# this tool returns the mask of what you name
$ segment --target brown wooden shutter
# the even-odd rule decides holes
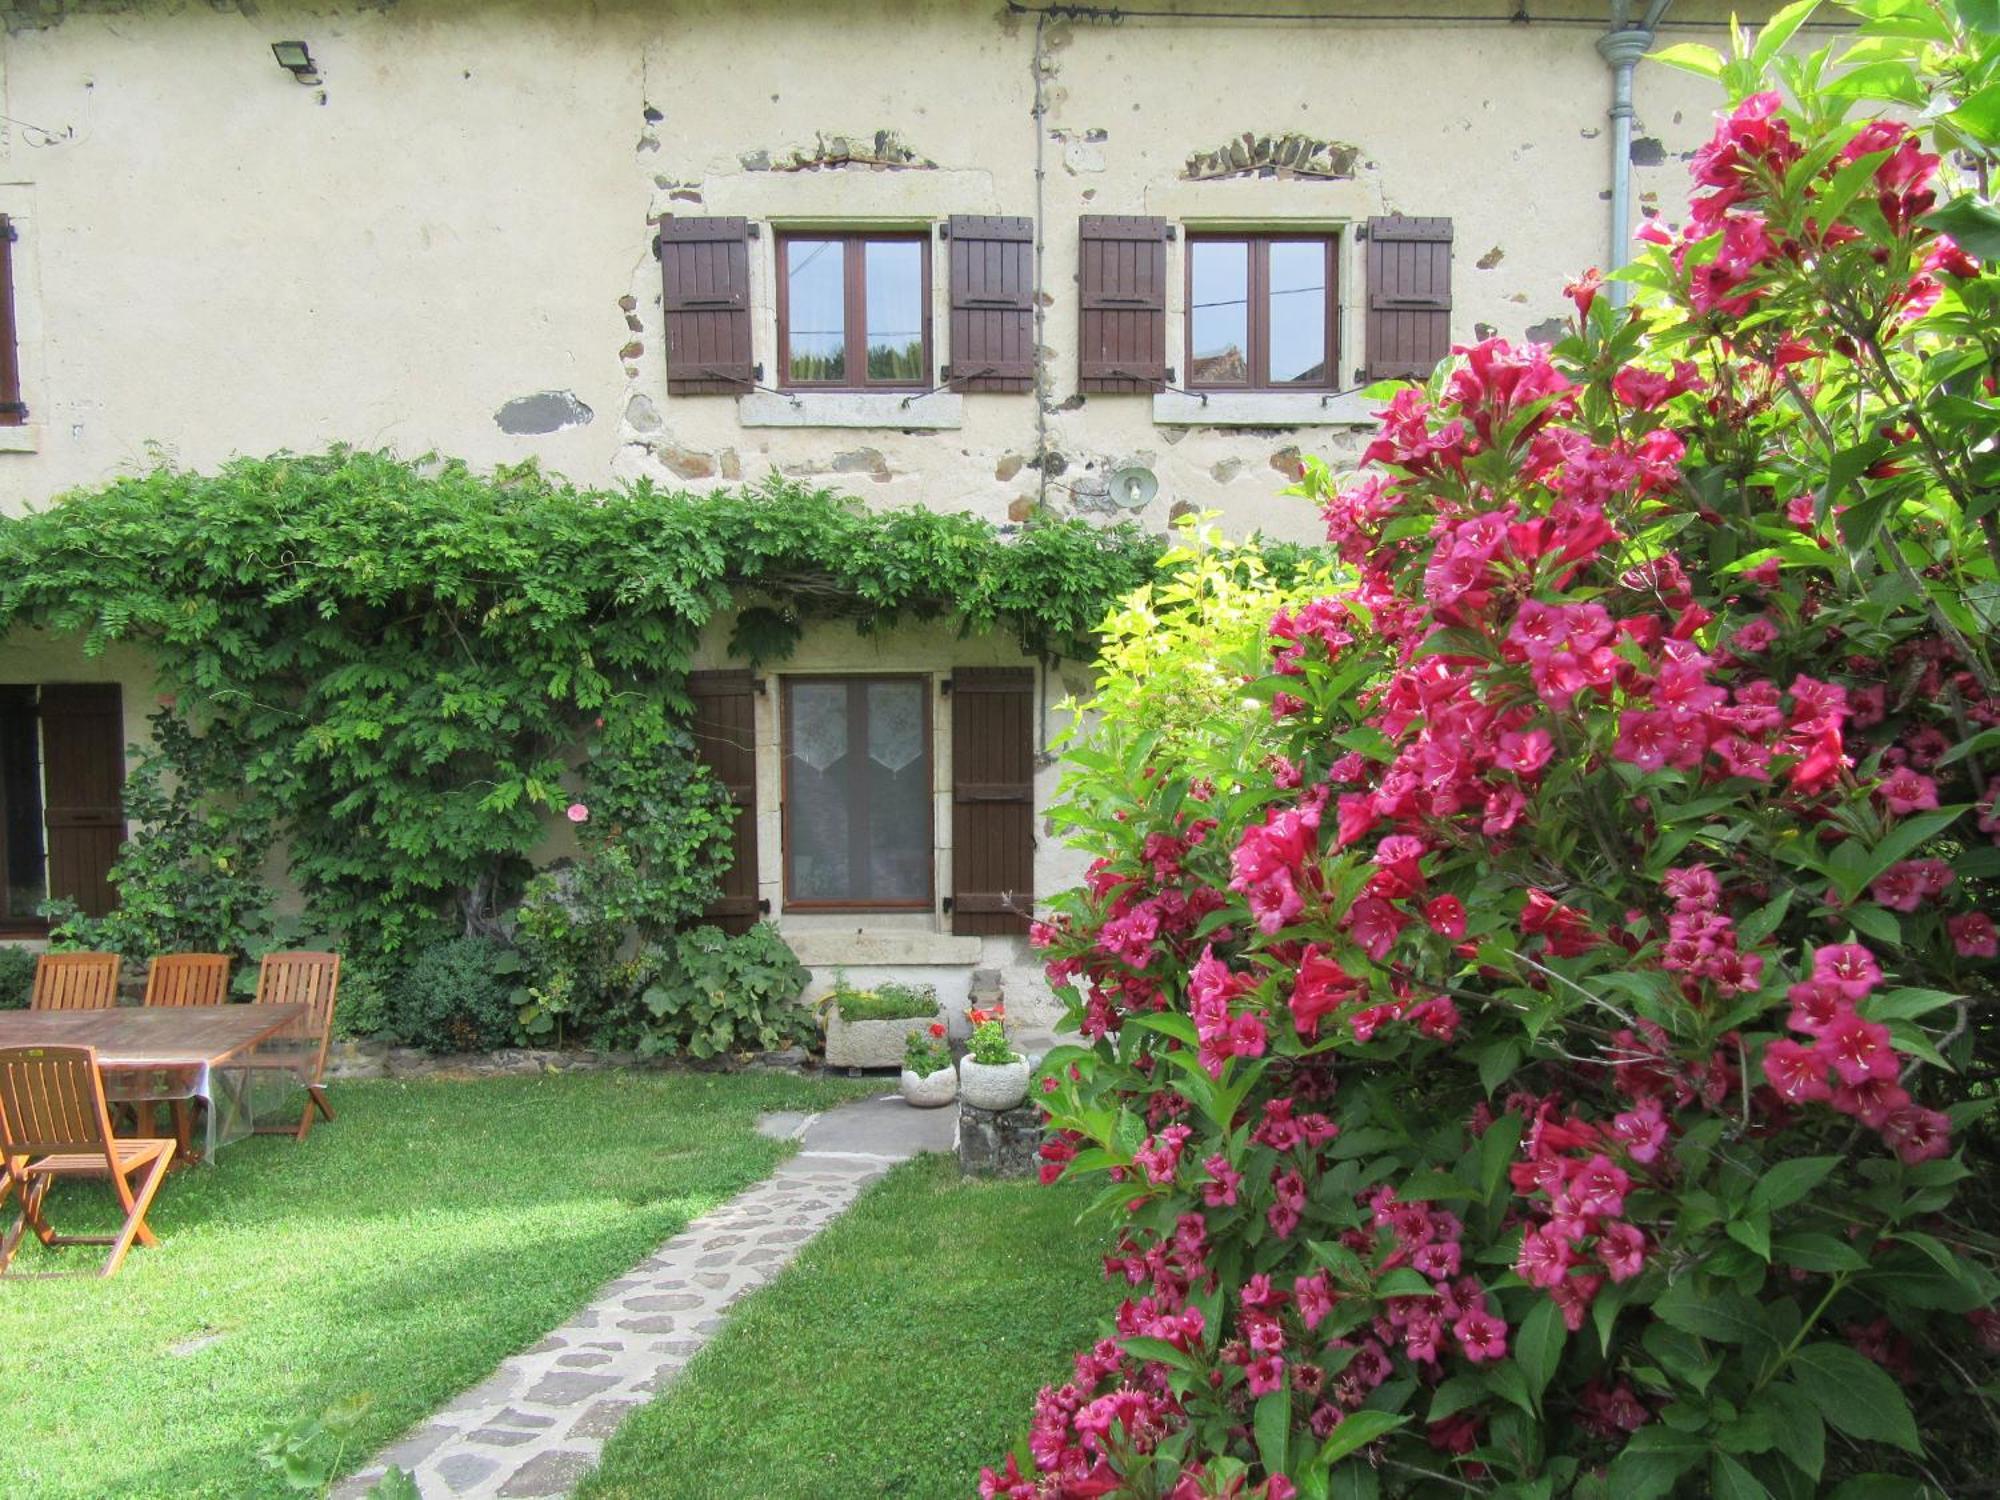
[[[670,394],[740,394],[751,386],[756,376],[752,360],[748,220],[740,217],[669,217],[661,221],[657,245],[661,262]]]
[[[28,414],[21,391],[13,250],[18,231],[8,215],[0,214],[0,426],[17,426],[25,424]]]
[[[1451,340],[1451,259],[1452,223],[1449,218],[1371,217],[1367,226],[1366,381],[1396,378],[1425,379],[1449,352]]]
[[[948,221],[951,328],[949,386],[960,391],[1025,391],[1032,388],[1035,371],[1032,292],[1033,222],[1025,217],[954,215]]]
[[[1034,670],[959,668],[951,679],[953,709],[952,932],[959,935],[1001,935],[1027,932],[1033,905],[1034,804],[1033,800]]]
[[[1162,218],[1140,216],[1086,215],[1080,219],[1079,388],[1085,392],[1124,393],[1151,391],[1168,382],[1165,336],[1167,222]]]
[[[704,911],[704,918],[731,933],[743,933],[758,921],[761,913],[757,848],[754,680],[749,670],[691,672],[687,688],[694,704],[692,731],[699,759],[727,790],[735,808],[732,857],[723,875],[721,895]]]
[[[121,690],[117,684],[49,684],[42,687],[40,697],[49,896],[74,900],[86,915],[102,916],[116,906],[116,894],[107,877],[126,834],[121,798],[124,778],[124,729]]]

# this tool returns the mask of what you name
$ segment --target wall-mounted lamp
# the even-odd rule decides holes
[[[303,85],[317,85],[321,80],[307,45],[304,41],[292,40],[272,43],[271,49],[278,64],[293,75],[295,81]]]

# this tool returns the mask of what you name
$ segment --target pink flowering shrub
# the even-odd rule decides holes
[[[1113,1326],[1037,1404],[1024,1445],[981,1476],[983,1497],[1443,1495],[1888,1494],[1989,1479],[2000,1334],[1994,1215],[1966,1163],[1987,1164],[1997,941],[2000,537],[1995,527],[2000,218],[1977,194],[1956,198],[1924,136],[1897,122],[1846,118],[1870,88],[1917,103],[1928,79],[1992,76],[1992,44],[1938,21],[1929,41],[1901,20],[1864,41],[1875,81],[1822,87],[1825,59],[1775,64],[1769,31],[1747,59],[1682,58],[1724,79],[1736,101],[1694,163],[1697,193],[1684,228],[1650,227],[1636,313],[1615,311],[1594,274],[1573,286],[1574,332],[1555,349],[1482,342],[1390,402],[1361,474],[1339,489],[1316,467],[1305,474],[1349,581],[1270,620],[1258,720],[1173,744],[1110,713],[1069,779],[1068,821],[1098,856],[1037,937],[1086,1043],[1050,1055],[1045,1177],[1098,1177],[1118,1229],[1106,1270],[1131,1286]],[[1945,99],[1953,142],[1991,150]]]

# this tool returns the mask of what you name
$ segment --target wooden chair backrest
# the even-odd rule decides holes
[[[73,1046],[0,1047],[0,1155],[18,1157],[88,1154],[102,1155],[110,1166],[114,1159],[112,1129],[94,1048]]]
[[[316,1083],[322,1075],[329,1045],[337,994],[340,960],[335,953],[293,951],[267,953],[261,961],[255,1000],[261,1004],[299,1004],[308,1007],[308,1015],[290,1034],[316,1043],[311,1077]]]
[[[46,952],[38,956],[31,998],[31,1010],[81,1010],[111,1008],[117,1004],[121,957],[114,953],[86,952]]]
[[[144,998],[144,1005],[175,1007],[220,1005],[227,1000],[231,959],[228,955],[203,953],[175,953],[155,956],[150,961]]]

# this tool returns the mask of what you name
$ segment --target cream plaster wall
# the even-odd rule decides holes
[[[1311,517],[1275,495],[1294,450],[1351,456],[1355,429],[1315,424],[1280,430],[1157,425],[1147,397],[1074,396],[1076,219],[1082,212],[1159,213],[1186,225],[1351,226],[1381,211],[1451,215],[1457,227],[1454,333],[1518,336],[1560,311],[1564,277],[1606,255],[1608,78],[1591,25],[1031,20],[991,0],[863,0],[805,8],[772,0],[698,0],[662,5],[431,0],[232,9],[116,1],[6,37],[0,208],[25,214],[23,313],[33,452],[0,453],[0,505],[13,510],[154,460],[209,466],[234,453],[345,442],[505,463],[532,456],[582,482],[648,476],[698,486],[780,470],[854,488],[872,504],[915,503],[1018,518],[1026,502],[1098,510],[1106,466],[1138,460],[1159,472],[1162,492],[1142,519],[1160,525],[1176,505],[1221,511],[1231,529],[1310,536]],[[928,431],[745,427],[732,397],[667,397],[652,218],[664,213],[741,213],[770,225],[932,223],[953,212],[1036,213],[1036,67],[1042,82],[1049,481],[1042,480],[1032,396],[967,395],[959,427]],[[1182,180],[1186,157],[1241,134],[1291,131],[1360,148],[1353,180]],[[1639,193],[1672,193],[1713,103],[1701,81],[1643,66],[1638,134],[1661,141],[1667,164],[1637,171]],[[837,133],[868,137],[890,129],[935,168],[757,171],[745,165]],[[503,403],[542,391],[571,392],[591,418],[549,433],[512,436],[494,421]],[[776,368],[769,229],[755,271],[759,356]],[[324,83],[301,88],[271,60],[270,41],[306,39]],[[1537,2],[1538,16],[1601,18],[1599,6]],[[1441,2],[1431,7],[1495,21],[1504,6]],[[1357,365],[1360,315],[1349,312],[1341,365]],[[1356,310],[1360,255],[1346,255],[1343,282]]]
[[[185,465],[336,443],[450,452],[482,465],[528,459],[590,484],[647,477],[695,489],[780,472],[851,489],[871,505],[918,504],[1018,521],[1034,507],[1105,515],[1104,476],[1124,462],[1153,467],[1162,486],[1140,520],[1160,528],[1177,509],[1219,511],[1227,529],[1311,538],[1312,516],[1278,494],[1300,452],[1350,462],[1361,446],[1351,404],[1301,403],[1284,424],[1255,428],[1158,421],[1151,397],[1076,394],[1076,220],[1081,213],[1158,213],[1184,226],[1353,227],[1376,212],[1446,215],[1455,220],[1454,337],[1525,336],[1563,310],[1564,279],[1608,255],[1608,80],[1591,25],[1504,25],[1501,0],[1433,0],[1466,24],[1407,23],[1385,2],[1378,22],[1034,21],[993,0],[859,0],[806,7],[779,0],[395,0],[238,8],[100,0],[73,17],[0,0],[0,208],[22,222],[16,275],[29,428],[0,435],[0,510],[15,512],[163,458]],[[669,397],[652,222],[664,213],[743,214],[762,224],[752,269],[758,357],[775,370],[772,228],[835,224],[930,225],[953,213],[1036,214],[1040,163],[1046,396],[978,394],[928,403],[929,429],[761,425],[786,412],[769,397]],[[862,979],[883,962],[962,992],[969,948],[930,917],[846,920],[780,918],[825,977],[843,961]],[[1681,201],[1685,154],[1705,135],[1715,99],[1702,81],[1646,65],[1637,77],[1640,206]],[[915,670],[1016,661],[1011,644],[916,627],[871,637],[818,628],[780,672]],[[1360,149],[1352,180],[1184,180],[1185,160],[1246,132],[1345,141]],[[120,677],[135,739],[152,693],[143,662],[12,641],[0,648],[0,679]],[[755,170],[826,133],[868,138],[889,129],[933,167]],[[761,869],[779,911],[777,694],[758,704]],[[502,431],[498,408],[541,391],[568,393],[589,418],[529,436]],[[1342,253],[1344,370],[1360,362],[1360,256],[1350,237]],[[1016,940],[975,945],[1018,996],[1039,982]],[[306,39],[324,80],[303,88],[273,63],[271,41]],[[1036,882],[1044,893],[1074,883],[1080,863],[1043,833]],[[949,713],[936,715],[939,829],[949,829]],[[1589,0],[1534,0],[1537,17],[1603,21]],[[936,277],[937,360],[948,360],[943,276]],[[1170,363],[1182,364],[1178,290],[1169,312]],[[1722,8],[1682,0],[1676,16],[1715,19]],[[1169,247],[1169,288],[1181,286],[1180,238]],[[1046,684],[1052,706],[1074,682]]]

